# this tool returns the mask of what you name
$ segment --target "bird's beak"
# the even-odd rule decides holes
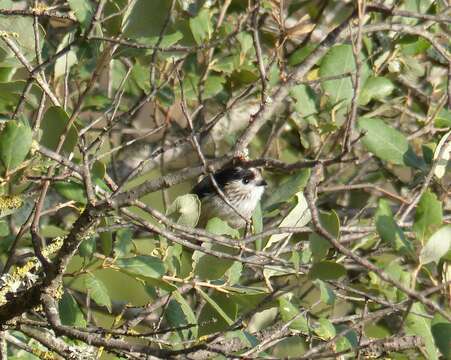
[[[263,179],[262,179],[257,182],[257,186],[266,186],[267,184],[267,182]]]

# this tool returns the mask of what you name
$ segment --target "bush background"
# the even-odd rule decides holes
[[[0,0],[0,259],[3,266],[0,292],[1,358],[71,358],[76,359],[213,358],[364,358],[373,357],[438,359],[451,357],[451,274],[450,175],[447,167],[451,148],[451,113],[450,4],[447,0],[363,1],[114,0],[22,1]],[[219,219],[211,219],[205,230],[195,228],[201,205],[189,191],[199,178],[230,163],[261,167],[269,186],[252,219],[252,229],[236,231]]]

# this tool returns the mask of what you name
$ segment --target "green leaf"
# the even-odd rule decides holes
[[[240,45],[240,63],[242,63],[245,58],[246,58],[248,54],[251,54],[254,49],[253,44],[252,36],[249,34],[244,32],[240,32],[237,36],[236,38]]]
[[[298,201],[297,204],[280,223],[278,227],[302,227],[309,223],[311,219],[311,214],[306,200],[304,196],[302,191],[296,194]],[[292,233],[283,233],[277,234],[271,236],[268,241],[264,249],[268,249],[274,244],[279,242],[292,236]]]
[[[446,128],[451,127],[451,111],[447,109],[443,109],[436,115],[434,125],[439,128]]]
[[[382,240],[390,244],[394,250],[404,255],[414,253],[412,244],[406,238],[402,230],[398,226],[395,221],[388,201],[384,199],[379,200],[378,208],[375,215],[376,223],[376,228]]]
[[[451,323],[445,319],[439,314],[435,314],[432,324],[431,330],[437,347],[446,359],[451,359]]]
[[[412,306],[410,311],[406,318],[405,325],[405,330],[407,335],[416,335],[421,337],[424,342],[425,348],[430,360],[438,360],[437,352],[431,330],[431,321],[427,317],[428,315],[421,303],[416,302]]]
[[[435,230],[441,225],[443,216],[442,203],[438,200],[436,195],[430,191],[428,189],[422,196],[417,206],[415,215],[415,219],[413,229],[416,233],[419,240],[423,243],[432,233]]]
[[[328,284],[323,281],[318,279],[314,281],[315,285],[320,288],[320,298],[323,303],[329,305],[333,305],[335,301],[336,297],[335,293],[333,291],[330,286],[326,285]]]
[[[381,159],[397,165],[403,165],[421,167],[422,164],[411,148],[404,134],[393,128],[385,124],[381,119],[373,118],[361,118],[358,122],[359,129],[365,132],[365,136],[363,138],[363,143],[367,149]]]
[[[219,331],[230,330],[230,324],[234,322],[237,316],[238,306],[235,300],[231,295],[213,291],[208,294],[199,288],[196,288],[200,294],[199,301],[205,300],[205,304],[202,308],[200,315],[198,316],[199,332],[199,336]]]
[[[291,66],[295,66],[300,63],[304,61],[309,54],[317,47],[317,44],[311,43],[310,42],[305,45],[291,54],[288,60],[288,64]]]
[[[419,36],[413,35],[406,35],[401,38],[399,42],[397,42],[401,44],[401,49],[403,54],[411,56],[415,56],[425,52],[432,45],[428,41],[423,38]]]
[[[113,234],[110,230],[106,232],[101,232],[99,235],[100,240],[101,250],[104,255],[108,256],[112,255],[113,247]],[[103,217],[100,221],[100,226],[103,227],[107,227],[111,225],[112,225],[113,221],[111,219],[107,217]]]
[[[449,160],[450,160],[451,148],[451,141],[447,141],[451,135],[451,130],[442,137],[437,146],[434,152],[434,158],[433,156],[434,161],[437,161],[437,164],[434,170],[434,174],[437,178],[441,179],[445,175]],[[443,147],[447,147],[444,150]]]
[[[233,56],[228,56],[219,58],[215,62],[211,64],[211,69],[218,72],[221,72],[228,75],[232,73],[235,69],[236,63],[235,58],[236,60],[236,56],[231,55]]]
[[[66,182],[60,181],[54,183],[54,187],[58,193],[67,199],[75,201],[84,204],[88,203],[86,198],[85,189],[83,185],[74,181],[68,181]]]
[[[155,278],[160,278],[164,275],[165,271],[165,267],[163,262],[157,257],[141,255],[129,258],[121,258],[116,260],[115,264],[124,271],[130,274],[135,275],[141,275],[146,277]]]
[[[349,330],[344,336],[338,338],[336,342],[336,351],[339,352],[358,347],[359,345],[359,341],[360,335],[354,330],[346,325],[336,325],[335,328],[336,333],[341,333],[342,331]]]
[[[305,117],[318,113],[318,105],[317,100],[318,96],[315,93],[309,86],[301,84],[290,89],[290,95],[294,100],[294,107],[297,112],[304,117]]]
[[[317,325],[314,329],[314,331],[321,339],[325,340],[329,340],[333,338],[336,334],[336,331],[333,325],[328,319],[324,318],[320,318]]]
[[[62,107],[55,107],[48,108],[43,118],[41,126],[42,132],[42,137],[40,143],[51,150],[55,151],[58,143],[69,121],[69,117]],[[63,145],[63,150],[68,153],[72,152],[78,140],[78,130],[72,125],[69,129]]]
[[[299,314],[299,309],[294,305],[290,301],[284,297],[279,297],[279,309],[283,322],[286,323],[292,320],[297,316],[296,320],[292,321],[288,328],[299,331],[305,334],[308,334],[309,330],[307,319],[305,315],[298,316]]]
[[[88,239],[82,241],[79,247],[79,253],[81,257],[91,257],[94,252],[96,248],[96,238],[94,237],[92,237]]]
[[[122,32],[122,23],[124,15],[123,10],[125,10],[129,3],[128,0],[112,0],[106,2],[103,14],[104,18],[102,22],[102,30],[105,32],[106,36],[115,36]]]
[[[212,32],[212,27],[211,18],[209,10],[204,8],[198,13],[196,17],[189,19],[189,23],[192,34],[195,40],[198,45],[202,44],[205,41],[210,39]]]
[[[170,2],[166,0],[136,0],[128,8],[124,16],[122,25],[123,29],[123,36],[127,38],[137,39],[140,38],[151,38],[153,37],[158,38],[165,23],[170,6]]]
[[[194,274],[203,280],[212,280],[221,279],[227,270],[233,265],[234,261],[230,259],[225,259],[216,257],[211,255],[205,254],[199,251],[196,251],[193,256],[194,264]],[[212,250],[219,251],[226,253],[230,252],[230,248],[217,244],[211,247]]]
[[[351,45],[339,45],[331,48],[323,58],[320,65],[319,71],[320,77],[327,77],[341,75],[346,73],[355,71],[355,63]],[[350,103],[353,96],[353,88],[351,78],[352,77],[348,76],[341,79],[324,81],[321,84],[322,88],[329,96],[329,102],[332,104],[336,104],[343,100],[346,103]],[[361,55],[362,65],[362,83],[365,83],[367,76],[368,78],[369,68]]]
[[[10,230],[7,222],[3,221],[0,221],[0,237],[5,237],[9,235]]]
[[[338,279],[346,274],[346,270],[344,266],[335,262],[331,261],[322,261],[317,263],[316,263],[311,267],[308,275],[310,279],[330,280],[334,280]]]
[[[72,10],[74,12],[77,19],[83,26],[83,27],[87,27],[89,24],[94,12],[94,10],[89,0],[68,0],[69,5]]]
[[[199,287],[196,288],[196,289],[202,297],[226,322],[229,326],[233,324],[234,323],[233,319],[229,317],[219,304]]]
[[[58,307],[61,320],[61,324],[69,326],[86,327],[87,324],[83,313],[74,298],[69,293],[65,292],[59,302]]]
[[[96,179],[103,179],[106,173],[106,166],[102,161],[96,160],[98,161],[95,161],[92,167],[92,177]]]
[[[108,290],[102,281],[90,273],[85,279],[85,285],[88,291],[89,297],[97,303],[98,305],[107,307],[107,308],[111,314],[112,308],[111,300],[108,294]]]
[[[331,245],[329,241],[323,237],[316,233],[309,234],[309,245],[314,261],[315,262],[319,261],[325,257],[331,247]],[[326,212],[321,211],[319,215],[321,225],[333,236],[334,236],[337,240],[340,232],[340,223],[339,218],[335,211]]]
[[[226,271],[230,269],[234,263],[234,261],[230,259],[225,259],[206,254],[196,250],[193,255],[194,267],[194,272],[200,279],[211,280],[220,279],[224,275]],[[239,231],[230,227],[226,222],[218,218],[213,218],[208,221],[206,228],[206,231],[216,235],[226,235],[235,238],[239,238]],[[215,251],[227,254],[236,254],[235,250],[224,245],[218,244],[204,244],[201,246]]]
[[[26,85],[26,81],[22,80],[15,80],[17,81],[4,82],[0,82],[0,105],[7,107],[15,107],[23,93]],[[26,95],[25,98],[25,102],[34,108],[38,107],[42,91],[37,85],[33,85]]]
[[[176,199],[169,207],[165,213],[178,224],[190,227],[194,227],[197,223],[199,219],[201,203],[197,195],[191,194],[186,194],[176,198]]]
[[[286,202],[293,197],[305,187],[310,176],[310,169],[303,169],[291,176],[285,181],[281,182],[279,186],[268,196],[267,200],[263,202],[263,207],[266,211],[270,211],[278,208],[280,204]]]
[[[197,319],[193,311],[188,303],[178,291],[175,291],[171,293],[172,299],[168,305],[167,311],[165,311],[165,316],[172,327],[179,327],[184,325],[195,324],[197,323]],[[189,334],[192,333],[194,337],[197,337],[197,325],[190,328],[182,331],[185,339],[189,339]]]
[[[250,321],[247,330],[251,333],[257,332],[271,325],[277,317],[279,311],[277,307],[271,307],[271,308],[256,312],[252,317]]]
[[[34,60],[36,55],[35,48],[35,39],[33,27],[33,18],[31,17],[10,15],[6,16],[0,15],[0,32],[6,32],[7,34],[11,34],[10,39],[12,39],[18,48],[21,54],[29,61]],[[7,66],[22,67],[23,65],[9,48],[7,44],[2,39],[0,42],[0,66]],[[41,27],[39,25],[39,38],[40,40],[37,51],[41,51],[45,35]]]
[[[216,217],[209,220],[206,226],[206,231],[216,235],[225,235],[229,236],[233,238],[239,238],[239,231],[229,226],[228,223],[219,218],[216,218]]]
[[[254,233],[257,234],[263,231],[263,214],[261,204],[261,202],[259,202],[256,207],[252,216],[252,222],[254,229]],[[257,238],[255,245],[257,250],[261,250],[263,247],[263,239],[259,238],[258,240]]]
[[[223,85],[226,81],[223,76],[209,75],[205,81],[204,92],[204,97],[205,99],[213,97],[219,93],[223,90]],[[187,101],[196,101],[198,94],[198,89],[199,77],[191,74],[184,77],[183,88],[185,97]],[[180,98],[180,89],[176,87],[176,93]]]
[[[240,279],[242,275],[244,267],[242,263],[238,261],[234,261],[232,265],[227,271],[225,275],[226,275],[226,280],[228,284],[232,285],[239,284]]]
[[[91,95],[86,97],[86,100],[84,101],[83,108],[85,110],[104,110],[108,108],[111,104],[111,99],[108,97],[104,95],[100,94],[93,94]]]
[[[422,14],[426,13],[431,6],[434,2],[433,0],[405,0],[401,6],[400,9],[406,10],[419,13]],[[416,20],[408,19],[409,23],[415,23],[419,20]]]
[[[30,150],[32,143],[32,131],[29,126],[17,121],[8,121],[5,128],[3,130],[0,135],[0,159],[7,173],[8,172],[14,169],[23,162]]]
[[[420,252],[420,261],[422,265],[427,264],[431,262],[438,262],[442,257],[446,255],[449,250],[451,250],[451,225],[446,225],[438,230],[431,236],[426,245]]]
[[[123,257],[129,255],[132,251],[134,247],[134,244],[132,239],[133,237],[133,232],[129,229],[119,229],[116,234],[116,238],[114,242],[114,254],[119,257]]]
[[[369,77],[366,81],[363,87],[359,97],[359,104],[364,105],[368,104],[372,99],[382,99],[388,96],[392,93],[395,88],[394,84],[388,79],[384,77]]]
[[[75,51],[72,49],[65,54],[57,58],[55,62],[54,71],[54,78],[57,79],[63,76],[70,71],[71,67],[77,63],[77,56]],[[67,33],[63,38],[58,46],[57,51],[58,52],[64,48],[73,40],[75,35],[72,33]]]
[[[11,81],[16,71],[17,70],[13,67],[0,67],[0,82],[6,82]],[[1,3],[0,1],[0,5],[1,7]]]

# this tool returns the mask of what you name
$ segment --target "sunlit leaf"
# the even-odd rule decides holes
[[[91,19],[94,12],[94,8],[89,0],[68,0],[69,5],[72,10],[73,10],[78,21],[85,27],[89,24]]]
[[[10,35],[9,37],[18,48],[22,55],[29,61],[35,58],[36,53],[35,48],[35,39],[33,27],[33,18],[31,17],[7,15],[9,16],[0,15],[0,31]],[[0,42],[0,66],[23,66],[19,59],[14,54],[2,39]],[[44,33],[41,27],[39,25],[39,38],[41,39],[38,44],[38,51],[41,51],[43,44]]]
[[[43,133],[40,144],[52,150],[56,150],[56,149],[61,137],[65,132],[65,130],[69,122],[69,115],[61,108],[56,106],[48,108],[44,116],[41,127]],[[68,153],[72,152],[78,140],[78,132],[74,125],[71,125],[68,131],[62,148]]]
[[[199,199],[196,195],[190,194],[186,194],[178,197],[168,208],[165,215],[169,215],[176,223],[186,226],[193,227],[197,224],[200,214],[200,208],[201,204]]]
[[[431,321],[428,317],[423,305],[421,303],[415,302],[412,306],[410,311],[406,318],[405,323],[405,330],[408,335],[415,335],[420,336],[424,343],[425,348],[429,358],[433,360],[438,360],[438,356],[431,330]]]
[[[141,275],[146,277],[155,278],[161,278],[165,273],[165,267],[163,262],[159,258],[151,256],[142,255],[129,258],[120,258],[115,261],[115,265],[119,267],[122,270],[130,274],[135,275]]]
[[[338,45],[331,48],[323,58],[320,65],[320,77],[327,77],[343,75],[347,73],[355,71],[355,62],[351,45]],[[329,100],[333,105],[344,100],[347,104],[351,101],[353,94],[353,86],[350,76],[344,76],[341,79],[325,81],[320,84],[329,96]],[[362,62],[363,60],[361,77],[363,82],[364,84],[369,72],[369,68],[361,55]]]
[[[299,114],[305,117],[314,114],[318,112],[318,103],[317,96],[311,88],[305,85],[299,85],[290,89],[290,94],[294,101],[294,107]]]
[[[174,327],[179,327],[189,325],[193,325],[197,323],[196,315],[194,313],[189,304],[178,291],[173,291],[172,296],[173,300],[171,300],[165,313],[167,319],[170,325]],[[192,332],[194,337],[198,336],[197,335],[197,326],[193,326],[185,330],[183,330],[184,336],[187,340],[189,338],[188,334]]]
[[[209,10],[204,8],[197,14],[197,16],[189,20],[189,22],[193,37],[198,45],[202,44],[205,41],[209,39],[212,33],[212,26],[210,18],[210,14]]]
[[[372,99],[382,99],[388,96],[392,93],[395,88],[394,84],[388,79],[384,77],[369,77],[366,81],[361,91],[359,98],[359,104],[364,105],[368,104]]]
[[[428,190],[422,196],[416,208],[415,217],[413,228],[421,242],[424,243],[425,239],[429,237],[436,228],[441,225],[443,216],[442,203],[438,200],[436,195]]]
[[[282,182],[269,194],[268,198],[264,202],[262,207],[266,210],[272,210],[278,207],[279,204],[287,201],[293,197],[305,187],[309,178],[310,174],[310,169],[303,169],[291,176],[286,180]]]
[[[362,140],[367,149],[381,159],[397,165],[403,165],[421,167],[421,162],[411,148],[405,135],[392,127],[388,126],[385,122],[380,119],[374,118],[362,118],[358,120],[359,129],[365,133],[365,135]]]
[[[87,204],[87,199],[84,186],[78,182],[72,181],[64,182],[60,181],[54,183],[54,187],[58,193],[67,199],[76,201],[83,204]]]
[[[325,282],[321,280],[318,279],[314,281],[315,285],[319,287],[321,295],[320,296],[322,302],[328,305],[333,305],[335,301],[336,297],[335,293],[334,292],[330,286]]]
[[[154,0],[150,1],[146,0],[135,0],[127,9],[123,18],[123,36],[136,39],[141,38],[147,38],[154,37],[158,38],[163,27],[170,7],[170,2],[165,0]],[[146,13],[146,17],[142,15]]]
[[[451,131],[450,131],[444,135],[438,144],[435,150],[433,160],[437,162],[434,172],[435,176],[440,179],[445,175],[446,171],[451,155],[451,141],[448,140],[451,138]]]
[[[292,209],[279,225],[279,227],[302,227],[309,223],[311,219],[311,214],[306,200],[302,192],[297,193],[298,202],[297,205]],[[276,234],[271,236],[266,245],[264,249],[269,249],[272,245],[292,236],[292,233],[282,233],[280,234]]]
[[[211,255],[203,253],[200,251],[195,251],[193,255],[194,265],[194,273],[201,279],[206,279],[213,280],[221,278],[225,273],[235,262],[231,259],[221,258]],[[217,235],[226,235],[234,238],[238,238],[239,234],[238,230],[232,228],[224,221],[218,218],[212,218],[207,222],[206,230],[211,233]],[[231,248],[221,244],[204,244],[202,246],[218,253],[237,255],[237,251]]]
[[[440,351],[443,355],[445,359],[451,359],[451,323],[445,319],[439,314],[435,314],[434,318],[432,321],[432,325],[431,329],[435,343]]]
[[[77,56],[75,51],[72,49],[62,56],[57,58],[54,68],[54,74],[55,80],[62,76],[69,73],[72,66],[77,63]],[[57,51],[60,51],[67,46],[71,40],[73,40],[75,35],[71,33],[65,35],[58,46]]]
[[[328,280],[334,280],[338,279],[346,274],[346,270],[344,266],[338,263],[331,261],[322,261],[317,263],[313,264],[309,272],[309,278],[313,279]]]
[[[233,324],[234,323],[233,319],[229,317],[229,316],[216,301],[200,288],[195,289],[197,290],[202,297],[219,315],[226,321],[229,326]]]
[[[278,314],[279,310],[279,308],[275,307],[271,307],[271,308],[256,312],[252,317],[250,321],[249,320],[248,330],[252,333],[259,331],[266,328],[267,326],[271,325],[276,318]]]
[[[111,313],[112,308],[112,304],[108,292],[108,290],[103,282],[98,278],[91,274],[85,277],[85,285],[88,291],[90,298],[95,301],[98,305],[105,306]]]
[[[451,248],[451,225],[446,225],[435,232],[430,238],[425,246],[420,253],[420,262],[423,264],[427,264],[431,262],[438,262]]]
[[[332,338],[336,335],[336,331],[332,323],[328,319],[324,318],[320,318],[316,327],[315,325],[314,331],[318,336],[324,340],[328,340]]]
[[[306,334],[309,332],[309,329],[306,316],[303,313],[301,316],[299,309],[295,306],[287,299],[284,296],[279,299],[279,309],[282,319],[286,323],[291,321],[289,327],[290,329],[299,331]]]
[[[58,307],[59,312],[60,316],[62,325],[72,326],[85,327],[87,323],[86,322],[84,315],[79,306],[73,297],[69,293],[65,292],[59,302]]]
[[[405,236],[402,230],[395,221],[388,201],[384,199],[380,199],[378,208],[376,214],[376,228],[382,240],[386,242],[391,245],[393,249],[404,255],[409,254],[413,254],[413,248],[411,243]]]
[[[328,240],[316,233],[309,234],[309,245],[314,261],[318,261],[324,258],[327,254],[331,246],[330,242]],[[338,239],[339,234],[340,230],[340,223],[339,218],[335,211],[329,212],[320,212],[319,217],[321,225],[335,238]]]
[[[7,172],[11,171],[23,162],[30,150],[32,142],[32,132],[29,126],[17,121],[8,121],[7,125],[0,134],[0,159],[6,171]]]

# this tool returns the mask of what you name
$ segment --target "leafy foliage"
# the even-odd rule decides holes
[[[37,2],[0,0],[0,260],[3,270],[0,282],[0,318],[3,354],[10,358],[124,359],[129,358],[371,358],[450,358],[451,201],[449,164],[451,148],[449,5],[445,0],[366,1],[296,1],[76,0]],[[223,219],[204,213],[201,200],[189,191],[200,178],[228,165],[260,166],[268,186],[251,219],[251,226],[237,229]],[[205,230],[197,223],[210,215]]]

